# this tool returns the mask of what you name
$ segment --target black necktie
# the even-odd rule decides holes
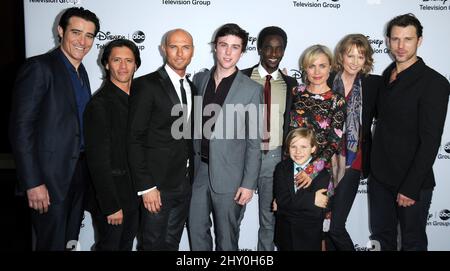
[[[183,80],[185,79],[180,79],[180,87],[182,99],[183,108],[185,106],[187,106],[187,99],[186,92],[183,85]]]

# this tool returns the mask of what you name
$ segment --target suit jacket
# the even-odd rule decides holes
[[[49,192],[51,203],[60,202],[65,199],[80,153],[80,128],[77,105],[70,75],[61,58],[62,51],[58,48],[48,53],[33,57],[27,60],[18,73],[13,94],[13,101],[10,126],[10,139],[15,160],[18,178],[19,189],[24,191],[40,185],[45,184]],[[82,63],[78,69],[83,81],[86,82],[90,92],[88,75]]]
[[[129,171],[127,157],[127,141],[128,101],[128,95],[109,80],[107,80],[104,85],[93,97],[86,107],[84,115],[85,150],[93,187],[89,192],[88,206],[89,210],[98,210],[98,206],[102,214],[106,216],[115,213],[121,209],[126,210],[132,210],[137,209],[138,203],[138,197],[134,190],[134,186]]]
[[[447,79],[429,67],[428,68],[420,57],[417,62],[397,75],[397,79],[389,84],[389,80],[392,69],[396,66],[393,62],[383,73],[383,84],[378,95],[377,108],[378,115],[373,142],[371,161],[371,172],[373,179],[392,189],[393,192],[400,193],[415,200],[419,199],[420,190],[434,187],[435,183],[432,167],[439,148],[447,111],[448,102],[450,91],[450,85]]]
[[[286,85],[286,101],[284,117],[283,130],[283,141],[282,154],[285,149],[285,140],[287,135],[290,130],[289,128],[290,118],[290,113],[292,106],[292,89],[297,86],[298,86],[298,83],[296,79],[290,76],[285,75],[280,69],[279,72]],[[251,77],[251,75],[254,69],[258,67],[258,64],[250,68],[241,71],[243,73],[249,77]]]
[[[261,140],[258,122],[258,108],[262,101],[262,86],[250,79],[239,71],[238,72],[225,99],[222,109],[219,114],[210,140],[209,151],[209,169],[211,185],[214,192],[219,193],[235,193],[240,186],[249,189],[255,189],[261,164],[261,153],[260,148]],[[196,173],[200,162],[202,118],[201,112],[196,112],[195,119],[195,134],[194,146]],[[199,92],[199,95],[203,97],[209,80],[211,76],[211,72],[207,70],[196,74],[193,81]],[[249,117],[243,110],[236,110],[237,114],[230,113],[234,105],[243,105],[245,109],[250,109],[254,108],[256,112]],[[234,136],[229,139],[226,138],[227,133]],[[201,102],[195,107],[202,108]]]
[[[184,184],[187,174],[192,178],[192,139],[188,138],[174,138],[171,132],[172,126],[180,116],[171,116],[171,111],[174,105],[181,103],[174,87],[165,69],[161,67],[155,72],[139,77],[133,81],[129,101],[129,147],[129,163],[136,191],[143,191],[156,186],[161,191],[170,191]],[[192,98],[195,93],[194,85],[188,79],[192,92]],[[186,169],[187,159],[190,159],[189,168]]]
[[[362,98],[361,135],[360,142],[361,140],[362,162],[362,178],[367,178],[369,174],[370,170],[370,154],[372,143],[372,134],[371,129],[374,118],[376,118],[376,103],[380,86],[381,80],[381,76],[377,75],[370,75],[361,77],[362,93]],[[328,80],[328,85],[332,88],[336,73],[331,73]]]
[[[316,191],[327,188],[330,181],[330,175],[327,170],[322,170],[313,180],[310,186],[306,189],[300,188],[295,193],[294,186],[294,171],[292,159],[288,158],[280,162],[276,167],[274,173],[274,196],[276,200],[278,208],[277,212],[277,216],[282,216],[287,220],[293,222],[302,222],[304,223],[316,221],[323,219],[324,209],[314,205]]]

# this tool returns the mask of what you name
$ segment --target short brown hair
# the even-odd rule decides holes
[[[418,38],[422,37],[423,27],[422,25],[415,15],[411,13],[407,13],[409,14],[405,14],[397,16],[392,19],[388,23],[386,29],[386,35],[389,39],[391,35],[391,31],[394,26],[405,27],[410,26],[410,25],[415,27],[417,36]]]
[[[289,148],[293,140],[297,137],[309,139],[311,146],[316,148],[317,150],[318,144],[316,139],[316,135],[312,127],[299,127],[301,128],[296,128],[290,131],[286,137],[285,142],[285,154],[289,156]]]
[[[333,65],[333,70],[338,72],[343,70],[343,55],[347,53],[356,45],[358,52],[365,56],[365,62],[362,68],[361,73],[365,75],[369,74],[372,71],[374,62],[373,57],[373,50],[366,36],[359,34],[349,34],[344,37],[338,44],[335,49],[335,57]]]

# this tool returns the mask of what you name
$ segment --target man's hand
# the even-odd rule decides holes
[[[46,188],[45,184],[43,184],[36,187],[27,190],[27,195],[28,199],[29,207],[37,211],[41,214],[46,213],[50,204],[50,199],[47,188]]]
[[[312,180],[306,172],[302,171],[300,171],[300,172],[296,174],[294,178],[295,178],[295,184],[296,184],[298,189],[303,188],[307,188],[311,185],[312,181]]]
[[[248,189],[241,187],[240,187],[237,192],[234,199],[238,205],[243,205],[247,204],[251,200],[253,196],[254,190]]]
[[[159,212],[162,205],[160,194],[160,192],[156,187],[148,192],[142,195],[142,199],[145,207],[149,212],[153,213],[157,213]]]
[[[411,199],[406,196],[402,194],[398,193],[397,196],[397,200],[398,206],[403,207],[407,207],[411,206],[415,204],[415,200]]]
[[[272,211],[275,212],[277,211],[277,206],[276,199],[274,199],[272,203]]]
[[[113,225],[121,225],[123,221],[123,213],[121,208],[120,210],[115,213],[108,216],[107,215],[107,220],[108,224]]]

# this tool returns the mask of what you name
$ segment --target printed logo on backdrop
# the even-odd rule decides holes
[[[79,0],[30,0],[27,2],[31,3],[40,4],[67,4],[80,5],[82,4],[81,2],[83,1]]]
[[[437,156],[437,159],[441,160],[444,159],[450,159],[450,142],[448,142],[443,146],[441,145],[439,152]]]
[[[367,194],[367,189],[368,179],[362,179],[364,180],[360,180],[360,181],[357,193],[360,194]]]
[[[308,0],[304,0],[300,1],[292,1],[294,7],[297,8],[322,8],[338,10],[342,7],[342,5],[339,0],[312,0],[306,1]]]
[[[99,41],[95,44],[95,48],[100,50],[101,49],[109,42],[113,40],[120,39],[126,39],[131,40],[135,42],[139,50],[142,51],[146,48],[145,47],[142,43],[145,41],[146,37],[145,33],[140,30],[136,30],[138,31],[134,31],[131,35],[130,33],[126,34],[117,34],[113,33],[110,31],[101,31],[97,34],[96,39]]]
[[[213,1],[209,0],[160,0],[162,5],[166,5],[183,6],[209,6],[211,5]]]
[[[257,55],[257,36],[249,35],[248,39],[247,48],[246,46],[247,53],[251,52],[255,52]]]
[[[443,12],[450,10],[450,2],[449,4],[448,0],[419,0],[419,6],[420,10],[429,11],[445,11]]]
[[[436,227],[450,227],[450,210],[446,209],[442,209],[442,210],[429,213],[427,219],[427,226]]]
[[[145,33],[139,30],[133,33],[131,39],[132,37],[132,39],[135,43],[139,44],[145,41]]]
[[[355,251],[381,251],[381,245],[379,241],[375,240],[369,240],[366,244],[365,246],[357,243],[354,244]]]
[[[390,52],[389,48],[387,48],[384,38],[377,37],[369,35],[366,35],[367,38],[375,54],[387,54]]]
[[[303,81],[302,80],[301,75],[302,77],[302,71],[297,69],[291,69],[290,72],[291,72],[291,76],[294,78],[299,82]]]

